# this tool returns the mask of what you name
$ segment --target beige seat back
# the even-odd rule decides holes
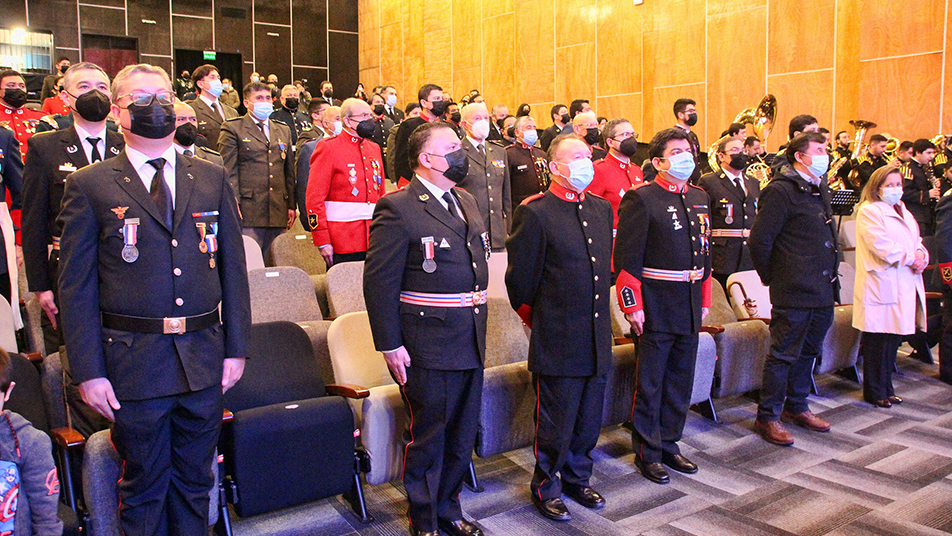
[[[312,280],[304,271],[299,268],[288,266],[255,269],[248,272],[253,323],[284,321],[297,322],[318,321],[323,319],[316,297]]]
[[[366,311],[363,290],[363,282],[364,262],[345,262],[333,265],[327,273],[326,283],[329,312],[332,317],[339,317],[351,312]]]
[[[395,383],[390,374],[382,353],[375,349],[367,311],[360,311],[345,314],[336,318],[330,326],[327,336],[331,362],[333,367],[335,380],[340,383],[360,385],[367,388],[371,388]]]
[[[311,234],[306,232],[296,232],[292,230],[281,234],[272,243],[270,251],[270,258],[273,266],[294,266],[300,268],[310,275],[326,274],[326,265],[318,248],[314,245]]]
[[[485,368],[526,361],[528,357],[529,342],[521,320],[511,307],[508,299],[500,297],[490,297],[488,302]]]
[[[245,253],[246,265],[248,271],[265,267],[264,261],[260,246],[251,237],[243,235],[243,241]]]

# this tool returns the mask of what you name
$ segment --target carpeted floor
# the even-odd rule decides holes
[[[530,448],[476,461],[476,470],[486,491],[477,494],[465,489],[460,499],[466,516],[477,521],[488,535],[552,535],[741,536],[786,535],[813,536],[952,535],[952,392],[952,388],[934,379],[937,368],[900,358],[901,376],[895,377],[896,392],[906,403],[882,410],[863,402],[858,384],[829,374],[818,379],[820,395],[810,397],[813,411],[834,423],[831,433],[817,434],[789,425],[797,443],[789,449],[768,444],[751,430],[757,404],[748,398],[736,397],[715,401],[719,424],[692,412],[688,418],[681,452],[701,466],[696,476],[671,473],[671,483],[662,487],[645,480],[634,467],[629,432],[619,427],[604,429],[597,448],[593,486],[607,498],[606,508],[592,512],[566,499],[575,519],[568,523],[553,523],[539,516],[531,504],[528,485],[534,461]],[[255,533],[333,536],[344,535],[407,535],[406,502],[400,482],[365,488],[375,523],[362,526],[339,497],[265,516],[244,525]]]

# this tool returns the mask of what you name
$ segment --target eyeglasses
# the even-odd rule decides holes
[[[142,106],[149,106],[153,101],[153,99],[161,105],[169,105],[173,104],[176,96],[172,91],[163,90],[155,93],[151,93],[143,91],[134,91],[118,97],[117,101],[126,97],[131,98],[131,105]]]
[[[358,115],[349,115],[348,117],[355,120],[360,121],[368,119],[370,119],[372,116],[370,112],[366,112]]]

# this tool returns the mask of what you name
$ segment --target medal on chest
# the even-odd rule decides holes
[[[128,263],[133,263],[138,259],[139,253],[136,246],[137,240],[137,228],[140,223],[139,218],[124,219],[124,223],[122,231],[124,245],[121,254],[122,259]]]
[[[683,227],[681,223],[678,218],[677,209],[673,206],[669,206],[666,211],[671,214],[671,218],[673,222],[673,230],[681,230]]]
[[[424,255],[424,260],[422,264],[422,269],[427,273],[431,273],[435,272],[437,265],[435,261],[435,244],[433,235],[428,237],[422,237],[421,239]]]

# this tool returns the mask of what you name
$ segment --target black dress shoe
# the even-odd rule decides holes
[[[646,463],[637,456],[636,455],[635,460],[636,466],[644,477],[658,484],[665,484],[669,483],[670,479],[668,474],[662,463],[657,462],[651,463]]]
[[[889,396],[888,399],[892,404],[902,404],[903,400],[901,397],[893,395],[894,396]]]
[[[439,531],[425,531],[417,529],[411,525],[410,528],[410,536],[439,536]]]
[[[573,518],[561,498],[554,498],[546,500],[541,500],[534,493],[532,496],[532,502],[543,516],[549,519],[557,521],[569,521]]]
[[[444,532],[451,536],[483,536],[483,533],[480,528],[463,518],[459,519],[460,520],[452,521],[438,520],[438,527]]]
[[[599,510],[605,506],[606,502],[604,498],[599,493],[589,486],[579,486],[563,483],[563,492],[568,496],[584,507],[595,510]]]
[[[698,472],[698,466],[681,454],[673,455],[662,453],[662,460],[663,464],[676,471],[687,474],[693,474]]]
[[[867,401],[873,405],[882,408],[890,408],[892,405],[891,401],[887,398],[888,399],[875,400]]]

